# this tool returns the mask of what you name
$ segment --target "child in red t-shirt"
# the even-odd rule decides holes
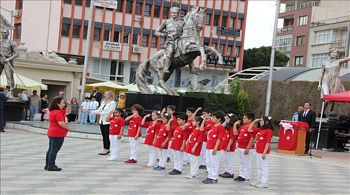
[[[168,133],[170,137],[171,138],[176,127],[178,126],[176,116],[175,118],[174,114],[176,110],[176,107],[173,105],[168,105],[167,107],[163,109],[162,114],[167,113],[173,119]],[[173,150],[170,148],[172,140],[170,138],[168,146],[169,147],[167,151],[167,162],[170,162],[170,158],[172,158],[173,154]]]
[[[149,161],[147,165],[144,167],[154,167],[154,166],[156,162],[156,153],[157,153],[156,149],[153,145],[153,143],[162,125],[161,118],[161,112],[159,111],[153,111],[152,114],[149,114],[145,116],[144,117],[141,125],[144,126],[148,127],[146,133],[146,137],[144,143],[144,144],[149,145]],[[146,122],[145,122],[147,118],[148,118],[151,117],[152,121]]]
[[[142,117],[139,115],[143,112],[143,108],[141,105],[137,104],[136,104],[131,107],[132,113],[132,115],[126,118],[125,121],[128,122],[129,122],[128,133],[131,151],[130,149],[130,158],[124,162],[128,163],[137,163],[137,156],[140,143],[141,139],[140,140],[141,134],[141,127]]]
[[[238,148],[237,150],[240,160],[239,176],[234,179],[234,181],[239,182],[247,182],[250,180],[251,170],[251,159],[253,151],[250,150],[254,148],[254,140],[256,133],[258,129],[254,127],[252,132],[248,132],[248,129],[250,125],[255,118],[255,114],[253,113],[246,113],[243,117],[243,124],[244,125],[239,128],[237,127],[239,126],[241,122],[237,121],[234,125],[233,129],[238,132],[238,140],[237,138]]]
[[[109,136],[110,144],[110,157],[107,158],[107,160],[111,160],[112,161],[117,160],[118,154],[119,156],[120,145],[120,141],[122,137],[123,133],[124,125],[125,125],[125,121],[123,117],[123,110],[119,108],[115,109],[117,110],[112,111],[109,115],[106,120],[108,122],[110,122]]]
[[[186,114],[188,118],[188,119],[186,123],[187,128],[186,129],[186,137],[190,137],[189,136],[195,128],[192,123],[193,119],[195,118],[197,114],[202,108],[200,107],[196,109],[192,107],[188,107],[187,109],[186,107]],[[190,163],[190,154],[186,153],[184,153],[184,166]]]
[[[222,125],[222,121],[223,123],[224,119],[225,114],[221,111],[217,111],[212,114],[212,120],[214,124],[210,128],[207,135],[206,156],[206,164],[208,172],[208,176],[204,181],[203,179],[202,183],[207,184],[217,183],[218,181],[218,174],[220,163],[220,147],[219,147],[223,137],[225,130],[225,129]]]
[[[225,126],[225,131],[224,136],[221,142],[220,147],[223,151],[224,155],[225,167],[225,171],[224,173],[219,175],[220,177],[227,178],[234,178],[233,165],[233,154],[235,150],[236,144],[236,140],[237,132],[233,132],[233,125],[238,119],[238,117],[234,114],[230,113],[225,116],[226,125]]]
[[[172,175],[177,175],[182,174],[182,170],[183,166],[185,144],[187,139],[186,134],[186,127],[185,125],[187,120],[187,116],[185,115],[179,115],[177,119],[178,126],[175,129],[173,133],[172,142],[170,147],[173,151],[174,167],[174,169],[168,174]],[[172,122],[172,119],[169,120]]]
[[[157,150],[159,157],[159,165],[156,167],[154,167],[154,170],[159,171],[164,171],[167,158],[167,151],[170,137],[169,132],[171,121],[170,122],[171,116],[166,113],[161,116],[162,124],[156,137],[153,143],[153,146],[157,148]]]
[[[259,124],[260,130],[256,135],[256,142],[257,164],[257,169],[258,175],[256,184],[251,184],[251,186],[254,186],[258,188],[268,188],[268,160],[267,156],[270,152],[270,145],[271,139],[273,135],[273,130],[272,132],[273,126],[271,121],[271,117],[265,117],[267,116],[263,117],[264,118],[254,120],[252,124],[250,126],[248,130],[249,132],[253,132],[253,128],[258,122]]]
[[[212,117],[211,114],[212,113],[211,109],[207,108],[206,107],[203,111],[204,127],[203,136],[203,142],[201,152],[199,158],[199,165],[200,163],[199,169],[206,169],[206,150],[207,136],[207,132],[208,132],[210,128],[213,124],[211,117]]]
[[[192,121],[192,126],[193,124],[194,128],[188,138],[186,143],[185,152],[190,155],[190,159],[191,169],[190,173],[185,176],[185,177],[190,179],[199,177],[198,173],[199,165],[198,158],[201,152],[203,139],[203,135],[204,127],[203,118],[199,116],[196,116]]]

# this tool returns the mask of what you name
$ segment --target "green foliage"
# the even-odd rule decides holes
[[[248,93],[242,90],[241,89],[237,95],[236,101],[237,101],[238,112],[239,116],[243,116],[243,114],[249,111],[250,107],[250,105]]]
[[[230,83],[229,90],[230,91],[232,95],[236,96],[238,94],[240,87],[239,89],[240,84],[240,81],[238,77],[235,77],[233,81]]]
[[[244,55],[243,65],[243,69],[260,66],[269,66],[270,62],[271,54],[271,47],[263,47],[265,46],[258,48],[254,48],[245,50]],[[276,51],[275,56],[275,66],[278,67],[282,67],[286,66],[287,62],[289,61],[289,57],[282,53],[278,51]]]

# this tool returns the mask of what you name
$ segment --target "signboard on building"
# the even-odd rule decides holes
[[[221,27],[217,27],[217,33],[218,35],[233,36],[240,36],[240,29],[231,28]]]
[[[113,9],[117,9],[118,5],[118,1],[116,0],[95,0],[94,5],[100,7],[104,7]]]
[[[218,64],[218,57],[215,55],[208,55],[207,58],[207,65],[221,66],[225,66],[234,68],[236,65],[236,57],[228,56],[223,56],[223,64]]]
[[[103,41],[103,50],[113,51],[117,52],[121,51],[121,44],[119,42],[115,42]]]

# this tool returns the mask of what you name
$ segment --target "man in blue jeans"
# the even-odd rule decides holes
[[[33,95],[32,95],[29,97],[30,101],[30,121],[34,121],[34,115],[39,112],[38,111],[38,110],[40,98],[37,94],[37,91],[35,90],[33,90]]]

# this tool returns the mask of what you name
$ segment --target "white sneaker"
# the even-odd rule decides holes
[[[253,182],[248,185],[255,187],[261,183],[259,182]]]
[[[108,157],[107,160],[110,161],[116,161],[118,159],[116,158]]]
[[[268,184],[264,183],[260,183],[258,184],[254,187],[261,188],[268,188]]]
[[[186,175],[183,177],[190,179],[194,178],[193,175],[191,175],[190,173]]]

